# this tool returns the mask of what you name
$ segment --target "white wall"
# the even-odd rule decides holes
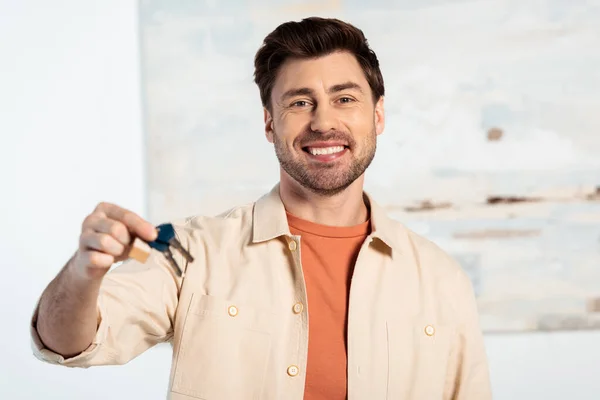
[[[103,399],[163,399],[168,379],[170,356],[168,346],[149,352],[123,368],[112,367],[89,370],[73,370],[42,364],[33,357],[30,350],[28,327],[31,312],[40,293],[74,251],[82,219],[101,200],[116,202],[143,214],[145,209],[139,70],[138,66],[137,5],[133,0],[106,0],[99,2],[29,0],[25,1],[0,0],[0,156],[1,168],[0,208],[4,230],[0,234],[1,261],[0,304],[2,327],[0,331],[0,399],[55,399],[60,400]]]
[[[28,326],[30,315],[37,297],[74,250],[82,219],[100,200],[113,201],[145,215],[143,152],[136,1],[108,0],[94,3],[69,0],[47,2],[40,0],[16,1],[0,0],[0,183],[0,209],[4,229],[0,235],[1,266],[0,295],[1,328],[0,399],[164,399],[170,364],[169,347],[162,347],[152,350],[125,366],[76,370],[46,365],[36,360],[30,353]],[[600,397],[600,333],[553,334],[490,336],[486,337],[496,398],[509,400],[596,399]]]

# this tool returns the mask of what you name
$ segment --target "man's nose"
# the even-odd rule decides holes
[[[334,109],[328,104],[319,104],[313,111],[312,115],[311,126],[311,130],[315,132],[327,132],[331,130],[338,130],[337,121],[337,117]]]

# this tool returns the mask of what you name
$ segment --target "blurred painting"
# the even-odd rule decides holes
[[[234,206],[257,200],[279,180],[279,166],[273,149],[265,138],[259,92],[253,81],[253,57],[265,35],[282,22],[314,15],[344,19],[362,29],[380,60],[386,86],[386,130],[379,138],[376,159],[367,172],[366,188],[393,217],[439,245],[459,261],[474,282],[483,328],[487,333],[600,329],[600,8],[597,2],[562,0],[520,1],[405,0],[395,1],[185,1],[149,0],[140,2],[140,21],[149,219],[157,223],[198,214],[216,215]]]

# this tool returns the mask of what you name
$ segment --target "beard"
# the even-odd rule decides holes
[[[293,147],[296,151],[289,150],[284,142],[279,140],[277,134],[273,131],[273,138],[276,155],[283,170],[302,186],[316,194],[329,197],[338,194],[347,188],[357,179],[362,176],[373,160],[376,152],[376,138],[375,125],[372,130],[358,146],[355,140],[349,135],[343,132],[332,131],[325,134],[311,131],[299,136],[294,140]],[[317,166],[307,161],[302,155],[304,145],[314,141],[329,141],[340,140],[348,143],[349,150],[348,154],[351,158],[349,166],[346,162],[341,163],[336,161],[329,163],[323,163]]]

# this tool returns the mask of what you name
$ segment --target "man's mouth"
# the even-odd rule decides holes
[[[307,146],[309,147],[302,148],[309,153],[314,156],[321,155],[328,155],[343,152],[346,148],[346,146],[342,146],[320,147],[313,147]]]
[[[335,161],[339,159],[345,155],[349,148],[350,147],[340,143],[330,144],[320,143],[302,147],[303,151],[307,153],[309,158],[315,162],[322,163],[327,163]]]

